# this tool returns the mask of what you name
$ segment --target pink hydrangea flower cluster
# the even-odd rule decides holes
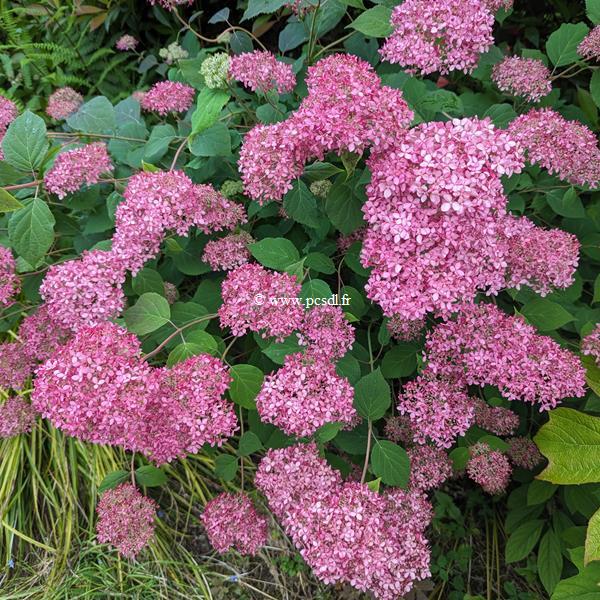
[[[452,475],[452,463],[446,452],[437,448],[427,445],[417,445],[408,449],[408,454],[410,461],[410,476],[409,485],[411,489],[416,489],[425,491],[439,487]]]
[[[0,388],[17,390],[21,390],[33,371],[34,363],[26,349],[25,345],[19,342],[5,342],[0,345]]]
[[[11,397],[0,405],[0,439],[5,438],[9,438],[24,433],[28,433],[32,428],[35,422],[36,414],[31,405],[21,397]]]
[[[301,287],[294,276],[284,273],[270,272],[258,264],[248,263],[230,272],[222,285],[223,304],[219,310],[221,328],[229,327],[235,337],[243,336],[247,331],[260,332],[264,338],[273,336],[277,341],[281,341],[299,327],[305,314],[302,304],[296,301],[300,296]]]
[[[135,49],[139,42],[136,38],[128,34],[125,34],[118,39],[115,45],[118,51],[131,51]]]
[[[440,0],[434,3],[427,0],[406,0],[392,11],[391,24],[394,30],[379,52],[383,59],[404,66],[408,72],[426,74],[439,71],[442,75],[454,70],[470,72],[476,67],[480,55],[488,50],[494,42],[492,32],[494,17],[484,2],[477,0]]]
[[[509,447],[507,451],[507,455],[514,465],[524,469],[531,470],[538,466],[542,461],[543,458],[536,445],[531,439],[524,437],[515,437],[507,440]]]
[[[98,516],[96,528],[98,541],[102,543],[108,543],[115,547],[121,555],[131,559],[135,558],[151,539],[154,533],[156,510],[158,506],[153,500],[142,495],[132,483],[122,483],[116,487],[108,490],[103,493],[96,508]]]
[[[7,129],[10,124],[18,115],[18,108],[11,100],[0,95],[0,160],[3,160],[4,156],[1,144]]]
[[[467,464],[466,471],[469,477],[475,482],[480,485],[485,492],[491,495],[496,495],[504,493],[509,484],[512,471],[508,458],[500,451],[491,449],[486,443],[478,443],[470,448],[470,458]]]
[[[171,112],[186,112],[192,105],[195,94],[194,88],[183,83],[171,81],[163,81],[155,84],[145,93],[141,99],[140,104],[144,110],[157,113],[163,117]]]
[[[396,600],[410,591],[414,582],[429,576],[429,550],[423,532],[431,518],[431,507],[423,493],[417,490],[405,491],[397,489],[380,494],[357,482],[343,482],[340,474],[318,456],[315,444],[293,446],[280,450],[270,450],[260,463],[255,480],[256,487],[267,497],[270,508],[317,577],[329,585],[344,581],[362,591],[369,591],[379,600]]]
[[[203,444],[220,445],[238,428],[233,406],[222,397],[230,382],[230,377],[224,364],[217,358],[206,355],[193,356],[171,368],[151,368],[141,357],[141,345],[136,337],[113,323],[106,322],[98,326],[81,328],[71,340],[61,347],[37,370],[32,400],[33,405],[42,415],[67,434],[89,442],[122,446],[126,449],[141,452],[158,464],[196,452]]]
[[[577,51],[579,55],[587,60],[600,60],[600,25],[596,25],[586,36],[580,43],[577,48]]]
[[[8,306],[12,304],[12,300],[20,288],[20,280],[16,272],[16,262],[10,249],[0,245],[0,308]]]
[[[396,314],[391,316],[387,323],[387,328],[392,338],[399,341],[405,341],[405,342],[417,340],[422,336],[426,323],[425,319],[419,319],[409,320],[404,318],[400,315]]]
[[[286,356],[284,366],[273,374],[267,376],[256,399],[256,405],[262,421],[274,424],[288,434],[300,437],[312,435],[320,426],[330,422],[342,422],[350,424],[357,415],[353,405],[354,390],[348,381],[336,373],[334,364],[325,358],[309,354],[295,353]]]
[[[308,352],[313,356],[318,356],[334,361],[343,357],[352,346],[355,338],[354,329],[346,319],[342,309],[338,306],[323,305],[325,306],[317,306],[306,312],[300,328],[299,339],[300,344],[308,347]]]
[[[246,263],[250,260],[250,253],[247,246],[255,241],[250,234],[242,230],[240,233],[230,234],[222,238],[210,241],[206,244],[202,258],[204,262],[208,263],[213,271],[225,270],[225,271],[234,269]]]
[[[229,72],[230,77],[241,82],[247,87],[254,91],[265,93],[276,90],[281,94],[291,92],[296,84],[296,79],[291,65],[278,61],[271,52],[257,50],[252,52],[247,52],[233,56],[230,61]]]
[[[44,182],[47,189],[62,199],[69,193],[77,192],[84,184],[89,186],[99,182],[101,174],[112,172],[113,166],[104,143],[97,142],[64,152],[57,156],[52,167],[44,174]]]
[[[474,406],[466,391],[450,382],[437,378],[425,376],[419,376],[414,380],[407,383],[398,399],[398,410],[401,415],[407,415],[409,419],[414,442],[424,444],[430,441],[440,448],[448,448],[452,446],[456,437],[464,435],[473,422],[474,418]]]
[[[581,350],[582,354],[587,355],[593,357],[597,365],[600,366],[600,324],[597,324],[592,332],[583,338],[581,345]]]
[[[386,438],[395,443],[402,443],[406,445],[409,445],[413,443],[413,435],[409,417],[400,415],[390,416],[385,420],[384,431]]]
[[[518,415],[509,409],[501,407],[493,407],[489,405],[483,400],[479,398],[472,398],[475,408],[475,414],[474,423],[481,428],[500,436],[506,436],[514,433],[518,427],[520,422]]]
[[[311,158],[323,159],[327,152],[360,152],[369,147],[387,148],[392,141],[401,136],[413,116],[403,99],[400,91],[381,85],[379,77],[368,63],[352,55],[336,54],[323,59],[309,68],[306,80],[308,95],[297,110],[285,121],[271,125],[257,125],[246,135],[240,155],[239,166],[246,194],[260,202],[280,199],[292,186],[292,181],[301,175],[305,164]]]
[[[205,527],[208,538],[212,546],[221,553],[234,549],[242,554],[253,555],[268,542],[268,525],[266,517],[259,513],[248,496],[242,493],[222,493],[211,500],[206,504],[201,519]]]
[[[501,91],[516,96],[521,96],[532,102],[537,102],[552,91],[552,86],[550,78],[550,71],[540,59],[525,58],[512,56],[504,59],[493,67],[491,77],[493,81]]]
[[[23,343],[25,353],[34,361],[42,362],[48,359],[56,350],[60,346],[64,344],[70,339],[72,334],[71,330],[63,327],[52,318],[48,310],[48,306],[42,305],[33,313],[25,317],[21,323],[19,331],[19,336]]]
[[[409,320],[421,318],[430,310],[444,315],[454,310],[454,305],[462,299],[470,301],[479,289],[496,292],[505,286],[506,244],[499,243],[507,217],[505,196],[500,176],[519,172],[523,165],[523,158],[516,144],[507,133],[496,129],[489,119],[471,119],[424,123],[409,131],[394,151],[373,154],[368,162],[372,174],[363,211],[369,225],[363,244],[361,257],[364,267],[373,267],[366,288],[369,298],[381,305],[385,315],[398,314]]]
[[[508,129],[511,136],[526,149],[528,162],[538,164],[562,179],[577,185],[588,185],[596,189],[600,184],[600,150],[597,145],[596,137],[591,130],[579,122],[566,120],[563,116],[549,108],[533,109],[511,122]]]
[[[50,95],[47,105],[46,112],[49,116],[57,120],[61,120],[65,119],[78,110],[83,103],[83,96],[70,87],[66,86],[58,89]]]
[[[465,305],[455,318],[439,325],[428,334],[425,349],[428,372],[463,387],[470,385],[495,385],[508,400],[519,400],[536,404],[543,410],[554,408],[564,397],[582,397],[585,393],[585,374],[578,358],[549,337],[539,335],[534,327],[526,323],[522,317],[506,315],[493,304]]]

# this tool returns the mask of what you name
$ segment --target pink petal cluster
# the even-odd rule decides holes
[[[32,428],[35,422],[36,414],[31,405],[21,397],[12,397],[7,399],[4,403],[0,404],[0,439],[5,438],[9,438],[24,433],[28,433]]]
[[[210,543],[218,552],[223,553],[233,549],[245,555],[255,555],[259,549],[267,543],[268,535],[268,525],[266,517],[258,512],[246,494],[221,493],[206,504],[201,519],[204,525]]]
[[[32,374],[34,367],[34,363],[28,353],[25,345],[19,342],[5,342],[0,345],[0,388],[18,390],[22,389],[26,381]]]
[[[600,60],[600,25],[596,25],[586,36],[580,43],[577,48],[577,52],[579,55],[587,60]]]
[[[131,51],[135,49],[139,42],[136,38],[128,34],[125,34],[118,39],[115,45],[118,51]]]
[[[600,153],[594,133],[584,125],[576,121],[568,121],[560,114],[549,108],[533,109],[511,122],[508,129],[509,134],[526,150],[529,162],[540,165],[560,178],[576,185],[588,185],[593,188],[600,186]]]
[[[478,443],[470,448],[470,453],[471,457],[468,462],[466,469],[467,475],[475,482],[480,485],[485,492],[491,495],[496,495],[504,493],[509,483],[512,470],[507,457],[500,451],[491,449],[486,443]]]
[[[278,61],[271,52],[257,50],[252,52],[247,52],[233,56],[230,61],[229,72],[230,77],[243,83],[247,87],[254,91],[265,93],[276,90],[281,94],[291,92],[296,84],[296,79],[291,65]]]
[[[335,361],[343,357],[353,344],[355,335],[353,328],[346,319],[342,309],[338,306],[322,305],[317,306],[306,312],[300,328],[299,339],[300,344],[307,347],[307,352],[313,356],[318,356]]]
[[[84,100],[83,96],[70,87],[66,86],[58,89],[50,95],[47,105],[46,112],[49,116],[57,120],[61,120],[65,119],[77,111],[82,104]]]
[[[426,323],[425,319],[419,319],[409,320],[404,318],[400,315],[396,314],[391,316],[387,323],[387,328],[392,338],[399,341],[414,341],[420,339],[423,333]]]
[[[7,129],[10,124],[18,115],[18,109],[14,102],[5,97],[0,95],[0,160],[3,160],[4,156],[1,144]]]
[[[424,444],[430,441],[440,448],[448,448],[452,446],[456,437],[464,435],[473,422],[474,416],[474,409],[473,404],[466,392],[451,382],[440,379],[423,376],[419,376],[414,380],[407,383],[398,399],[398,410],[401,415],[407,415],[410,421],[414,442]]]
[[[77,192],[84,184],[89,186],[99,182],[101,174],[112,172],[113,166],[105,144],[98,142],[58,154],[53,165],[44,175],[44,183],[47,189],[62,199],[69,193]]]
[[[581,353],[593,357],[597,365],[600,366],[600,324],[597,324],[592,332],[583,338],[581,345]]]
[[[221,328],[229,327],[236,338],[242,336],[248,331],[259,332],[264,338],[273,336],[277,341],[281,341],[299,327],[303,319],[304,311],[302,304],[298,301],[301,287],[293,275],[268,271],[260,265],[248,263],[230,272],[222,285],[223,304],[219,310]]]
[[[0,245],[0,308],[11,305],[13,297],[17,294],[20,288],[20,280],[16,272],[16,262],[10,249]]]
[[[125,278],[125,269],[122,261],[111,252],[94,250],[83,252],[81,258],[53,265],[49,269],[40,287],[40,293],[53,320],[63,328],[74,332],[80,328],[96,324],[118,316],[123,309],[125,300],[122,288]]]
[[[383,86],[373,68],[365,61],[351,55],[334,54],[309,67],[306,79],[308,94],[297,110],[285,121],[271,125],[257,125],[246,135],[240,155],[239,166],[246,194],[260,202],[280,199],[292,186],[292,181],[302,174],[305,163],[312,158],[323,159],[327,152],[361,152],[369,147],[387,148],[393,140],[400,138],[413,116],[398,90]]]
[[[470,301],[480,288],[494,293],[505,286],[506,248],[500,241],[506,217],[506,199],[500,177],[520,171],[523,161],[516,144],[506,132],[495,129],[490,120],[473,118],[422,124],[409,131],[396,150],[372,155],[368,163],[373,176],[367,188],[368,200],[362,208],[369,226],[363,244],[361,258],[363,265],[372,269],[366,289],[369,298],[379,304],[387,316],[397,314],[408,320],[421,319],[427,312],[450,313],[461,299]]]
[[[63,327],[57,323],[51,316],[46,305],[42,305],[33,313],[24,318],[20,326],[19,335],[23,343],[26,354],[34,361],[42,362],[48,359],[58,348],[69,340],[72,334],[71,330]]]
[[[98,326],[81,328],[68,343],[61,347],[37,370],[32,400],[33,405],[42,415],[67,434],[92,443],[117,445],[129,450],[141,452],[158,464],[196,452],[204,444],[219,445],[236,431],[237,423],[233,406],[222,397],[231,382],[226,366],[217,358],[206,355],[193,356],[171,368],[152,368],[142,360],[140,342],[136,337],[113,323],[106,322]]]
[[[536,445],[530,438],[522,437],[515,437],[507,440],[509,447],[507,451],[507,455],[514,465],[528,470],[532,470],[542,462],[543,458]]]
[[[422,492],[415,490],[406,492],[398,489],[381,494],[371,491],[366,485],[355,482],[343,482],[340,474],[318,456],[315,444],[293,446],[280,450],[270,450],[260,464],[255,480],[256,487],[267,497],[270,508],[317,577],[329,585],[344,581],[362,591],[369,591],[379,600],[396,600],[410,591],[414,582],[429,576],[429,550],[423,532],[431,518],[431,507]]]
[[[363,239],[366,232],[366,227],[362,227],[347,235],[343,235],[337,238],[337,247],[339,251],[344,253],[347,252],[352,245],[353,244],[358,241],[362,242]]]
[[[493,81],[501,91],[516,96],[523,97],[532,102],[537,102],[552,91],[551,76],[550,71],[540,59],[525,58],[512,56],[504,59],[493,67],[491,77]]]
[[[122,483],[116,487],[108,490],[103,493],[96,508],[98,516],[96,528],[98,541],[102,543],[108,543],[115,547],[122,556],[132,559],[148,544],[154,533],[156,510],[158,506],[155,501],[142,495],[132,483]]]
[[[210,241],[205,245],[202,261],[208,263],[213,271],[225,270],[225,271],[234,269],[250,261],[250,253],[248,249],[248,244],[255,242],[251,235],[243,230],[239,233],[226,235],[225,237]]]
[[[390,62],[399,64],[411,73],[428,74],[438,70],[442,75],[454,70],[470,72],[476,67],[480,55],[488,50],[493,44],[492,28],[494,23],[494,16],[485,3],[479,0],[441,0],[434,2],[427,0],[406,0],[393,10],[391,20],[393,32],[380,51],[382,58]]]
[[[512,8],[514,0],[483,0],[483,2],[491,12],[496,13],[498,10],[503,9],[506,11],[510,10]]]
[[[417,445],[407,450],[410,461],[410,476],[409,485],[411,489],[416,489],[425,491],[439,487],[452,475],[452,463],[446,452],[437,448],[427,445]]]
[[[472,398],[475,408],[475,416],[474,423],[481,428],[500,436],[506,436],[514,433],[519,426],[520,421],[518,415],[509,409],[501,407],[493,407],[489,405],[483,400],[479,398]]]
[[[412,431],[409,417],[400,415],[401,416],[390,416],[385,420],[384,431],[386,438],[395,443],[402,443],[406,445],[409,445],[413,443],[413,433]]]
[[[294,353],[286,356],[283,367],[273,374],[267,376],[256,399],[256,405],[262,421],[275,425],[289,435],[300,437],[312,435],[317,429],[326,423],[337,422],[351,423],[357,415],[353,405],[354,391],[348,380],[337,375],[334,364],[322,356],[302,353]]]
[[[183,83],[171,81],[163,81],[155,84],[144,94],[140,102],[142,108],[147,111],[155,112],[164,117],[171,112],[186,112],[192,105],[195,94],[194,88]]]
[[[495,385],[508,400],[520,400],[539,405],[540,410],[548,410],[555,407],[564,397],[582,397],[585,393],[585,374],[578,358],[549,337],[539,335],[534,327],[526,323],[523,317],[506,315],[493,304],[465,305],[455,318],[439,325],[428,334],[425,348],[427,371],[459,386],[476,385]]]

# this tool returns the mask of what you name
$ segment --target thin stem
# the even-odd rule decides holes
[[[27,188],[31,187],[35,187],[41,184],[43,182],[40,180],[36,180],[34,181],[22,184],[12,185],[3,187],[4,190],[15,190]]]
[[[361,478],[361,484],[364,484],[368,467],[369,458],[370,454],[372,433],[372,420],[368,419],[368,435],[366,452]]]
[[[241,491],[244,492],[244,457],[240,455],[240,483]],[[242,408],[240,405],[239,410],[240,432],[240,436],[244,436],[244,430],[243,415]]]
[[[189,138],[185,138],[181,144],[179,146],[176,151],[172,162],[170,168],[171,172],[175,168],[177,161],[183,149],[187,143]]]
[[[323,53],[331,48],[332,48],[343,42],[349,38],[357,32],[355,31],[350,32],[352,33],[346,34],[346,35],[323,47],[315,54],[314,58],[316,59],[317,58]]]
[[[46,132],[49,137],[65,138],[68,137],[89,137],[107,139],[114,139],[118,140],[145,143],[148,141],[140,138],[127,137],[109,134],[100,134],[84,132]]]
[[[135,486],[136,482],[135,481],[135,462],[134,464],[135,458],[135,452],[132,452],[130,468],[131,472],[131,480],[133,485]]]

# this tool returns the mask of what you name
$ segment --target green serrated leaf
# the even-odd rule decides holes
[[[135,470],[135,477],[136,481],[140,486],[151,487],[157,487],[163,485],[167,482],[167,476],[161,469],[153,465],[145,465]]]
[[[234,479],[237,473],[238,463],[238,459],[234,456],[226,454],[221,454],[216,457],[215,462],[215,474],[224,481],[230,481]]]
[[[545,298],[538,298],[526,303],[521,310],[521,314],[533,325],[541,331],[553,331],[561,327],[574,320],[574,316],[559,304],[551,301]]]
[[[255,366],[247,364],[238,364],[231,367],[230,374],[232,378],[232,382],[229,389],[229,394],[233,402],[247,409],[256,409],[256,404],[255,400],[262,386],[264,378],[263,372]]]
[[[348,27],[356,30],[369,37],[376,37],[380,38],[389,36],[392,32],[392,27],[390,23],[392,9],[387,6],[379,5],[362,12]]]
[[[24,208],[24,205],[11,194],[3,188],[0,188],[0,213],[12,212],[19,209]]]
[[[101,494],[107,490],[112,489],[116,487],[120,484],[128,480],[130,476],[129,472],[122,470],[118,470],[110,472],[106,475],[98,487],[98,493]]]
[[[258,451],[263,448],[262,442],[256,434],[251,431],[246,431],[240,438],[238,446],[238,456],[248,456]]]
[[[127,327],[129,330],[138,335],[145,335],[154,331],[164,325],[169,321],[171,312],[170,307],[166,299],[162,296],[158,294],[151,292],[142,295],[135,304],[134,306],[125,311],[124,316]]]
[[[544,520],[531,520],[521,525],[509,536],[505,550],[505,558],[507,563],[517,562],[527,557],[537,544],[545,524]]]
[[[391,394],[389,384],[385,381],[380,368],[361,378],[355,385],[354,405],[359,414],[366,419],[377,420],[384,416],[391,403]]]
[[[54,240],[54,231],[55,219],[47,204],[39,198],[35,198],[20,209],[12,213],[8,225],[9,239],[14,250],[31,265],[35,266],[51,246]]]
[[[540,542],[537,560],[538,574],[541,581],[548,594],[551,595],[561,578],[563,564],[563,560],[561,550],[561,543],[559,538],[554,531],[550,529],[545,533]]]
[[[229,100],[230,96],[227,92],[217,89],[203,88],[198,96],[196,108],[192,116],[192,135],[196,135],[207,129],[215,124],[223,108]]]
[[[377,440],[373,448],[371,458],[371,464],[373,472],[384,483],[391,486],[405,488],[408,483],[410,472],[410,461],[408,455],[404,449],[397,445],[387,440]]]
[[[46,136],[46,125],[42,118],[29,111],[25,111],[10,124],[2,140],[2,147],[4,154],[4,161],[19,170],[34,173],[42,163],[49,146]]]
[[[284,238],[266,238],[248,246],[250,252],[255,259],[264,266],[270,268],[282,271],[300,259],[299,252],[292,242]]]
[[[563,23],[558,30],[554,31],[549,37],[546,44],[546,52],[552,63],[556,67],[563,66],[575,62],[580,59],[577,53],[577,47],[590,30],[585,23],[579,23]]]

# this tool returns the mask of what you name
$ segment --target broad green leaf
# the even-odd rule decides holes
[[[558,486],[543,480],[534,480],[529,484],[527,494],[527,502],[528,506],[544,503],[550,498],[552,497],[558,488]]]
[[[164,282],[160,274],[156,270],[149,268],[144,268],[138,272],[132,280],[132,287],[135,293],[139,295],[149,292],[153,292],[164,296]]]
[[[197,326],[202,328],[197,328],[195,327],[185,331],[184,336],[187,343],[192,344],[197,347],[200,351],[195,351],[194,355],[205,353],[217,356],[219,348],[217,340],[211,335],[202,329],[205,326],[202,323]]]
[[[35,199],[27,203],[25,207],[13,212],[8,223],[8,233],[13,249],[31,265],[35,266],[51,246],[54,240],[54,232],[55,218],[46,203],[39,198]]]
[[[382,374],[387,378],[398,378],[410,376],[416,370],[417,364],[417,354],[420,348],[416,345],[411,343],[400,343],[393,347],[384,355],[381,367]]]
[[[581,200],[572,186],[563,193],[562,190],[556,190],[547,194],[546,198],[549,205],[556,214],[566,217],[575,218],[585,218],[585,210]]]
[[[336,437],[339,432],[346,424],[339,422],[329,422],[331,423],[326,423],[317,430],[314,435],[316,440],[321,443],[325,443],[330,441]]]
[[[561,305],[544,298],[537,298],[523,305],[521,313],[528,321],[541,331],[553,331],[561,327],[574,320],[574,317],[564,308]]]
[[[257,435],[251,431],[246,431],[240,438],[238,448],[238,456],[248,456],[260,450],[263,446],[261,441]]]
[[[222,156],[227,156],[231,155],[231,137],[227,126],[223,123],[217,122],[194,137],[189,145],[191,153],[197,156],[203,157]]]
[[[397,445],[387,440],[376,440],[372,450],[371,459],[371,464],[373,472],[384,484],[396,487],[405,487],[408,483],[410,472],[410,461],[408,455],[404,449]]]
[[[355,384],[354,405],[359,414],[366,419],[377,420],[384,416],[391,403],[391,394],[389,386],[385,380],[379,368],[371,373],[363,377]]]
[[[544,520],[531,520],[521,525],[510,535],[506,544],[505,553],[506,563],[510,563],[517,562],[527,557],[537,544],[545,524]]]
[[[130,331],[138,335],[144,335],[152,332],[164,325],[169,321],[171,312],[167,301],[162,295],[151,292],[141,295],[135,305],[125,311],[124,316],[127,327]]]
[[[130,472],[123,470],[117,470],[111,472],[106,475],[98,487],[98,493],[101,494],[107,490],[112,489],[116,487],[120,484],[126,482],[130,477]]]
[[[243,21],[251,19],[261,14],[268,13],[272,13],[276,11],[287,3],[286,0],[249,0],[247,8],[242,18]]]
[[[17,169],[32,173],[36,171],[41,164],[49,146],[46,136],[46,126],[42,118],[29,111],[25,111],[10,124],[2,141],[2,147],[4,154],[4,161]]]
[[[99,96],[92,99],[85,103],[73,114],[66,119],[67,123],[73,130],[99,134],[108,134],[113,133],[116,127],[116,120],[115,109],[110,101],[105,96]]]
[[[596,24],[600,24],[600,0],[586,0],[585,5],[586,3],[586,12],[587,16],[592,23]]]
[[[157,487],[163,485],[167,482],[167,476],[161,469],[153,465],[145,465],[135,470],[135,478],[137,483],[142,486],[149,487]]]
[[[192,116],[192,135],[196,135],[212,126],[217,120],[223,108],[227,103],[230,97],[229,93],[218,89],[203,88],[198,96],[196,108]]]
[[[231,367],[230,374],[232,378],[232,382],[229,389],[229,394],[233,402],[247,409],[256,409],[256,397],[261,389],[264,378],[262,371],[253,365],[245,364],[238,364]]]
[[[585,567],[578,575],[561,580],[556,586],[552,595],[551,600],[597,600],[600,596],[600,563],[594,562]]]
[[[596,70],[592,75],[590,82],[590,92],[593,99],[596,105],[596,106],[600,107],[600,70]]]
[[[325,210],[327,215],[335,227],[342,233],[346,235],[353,232],[364,224],[360,200],[354,195],[351,186],[344,184],[335,184],[330,191],[325,203]]]
[[[226,454],[221,454],[216,457],[214,465],[215,465],[215,474],[224,481],[231,481],[236,477],[238,466],[238,459],[234,456]]]
[[[593,357],[589,356],[582,356],[582,362],[586,370],[586,382],[589,387],[594,391],[594,393],[600,396],[600,369],[597,365]]]
[[[172,142],[176,135],[175,129],[170,125],[158,125],[152,129],[149,139],[144,148],[144,155],[143,160],[148,163],[155,163],[158,161],[168,152],[170,143]]]
[[[541,452],[549,461],[548,466],[537,478],[557,484],[575,484],[600,482],[600,417],[591,416],[569,408],[560,407],[549,412],[549,421],[541,427],[534,440]]]
[[[325,304],[327,301],[336,300],[329,285],[324,281],[320,279],[313,279],[305,282],[302,286],[300,296],[306,308]]]
[[[333,261],[329,257],[324,254],[318,252],[314,252],[307,255],[304,263],[306,267],[318,272],[326,274],[330,274],[334,273],[336,269]]]
[[[469,449],[464,447],[457,447],[450,452],[449,456],[452,461],[454,470],[459,472],[465,469],[470,457]]]
[[[538,575],[548,594],[551,595],[561,577],[563,562],[560,539],[553,530],[548,530],[541,539],[537,559]]]
[[[255,243],[249,245],[250,252],[255,259],[264,266],[273,269],[282,270],[301,259],[297,249],[292,242],[284,238],[266,238]]]
[[[580,22],[575,24],[571,23],[563,23],[558,30],[554,31],[549,37],[546,44],[546,52],[552,63],[556,67],[563,66],[575,62],[580,58],[577,53],[577,47],[590,30],[585,24]]]
[[[593,561],[600,560],[600,509],[598,509],[589,520],[586,534],[584,562],[586,565]]]
[[[366,482],[367,487],[372,491],[378,493],[380,489],[381,479],[380,477],[376,479]]]
[[[278,48],[283,53],[287,52],[296,48],[308,40],[308,31],[303,22],[288,22],[286,26],[280,31],[278,41]]]
[[[177,345],[177,346],[170,352],[166,363],[169,368],[177,364],[182,362],[191,357],[196,356],[205,352],[205,349],[201,346],[192,342],[187,342],[187,341]],[[201,331],[200,333],[207,335],[206,332]],[[215,341],[215,348],[217,346]]]
[[[321,219],[319,211],[317,207],[317,201],[304,182],[300,180],[295,180],[292,189],[287,192],[283,199],[283,203],[284,209],[289,217],[295,221],[309,227],[315,228],[319,226]]]
[[[367,421],[362,421],[360,424],[350,431],[341,430],[334,440],[334,444],[339,447],[342,451],[352,455],[365,455],[368,437]]]
[[[24,205],[11,194],[3,188],[0,188],[0,213],[12,212],[19,209],[24,208]]]
[[[392,28],[390,21],[392,10],[390,7],[379,5],[362,12],[348,27],[352,28],[360,32],[369,37],[386,37],[392,33]]]
[[[297,336],[293,335],[282,342],[274,342],[263,348],[262,352],[271,360],[277,364],[283,364],[286,356],[292,353],[298,352],[300,349],[298,342]]]

